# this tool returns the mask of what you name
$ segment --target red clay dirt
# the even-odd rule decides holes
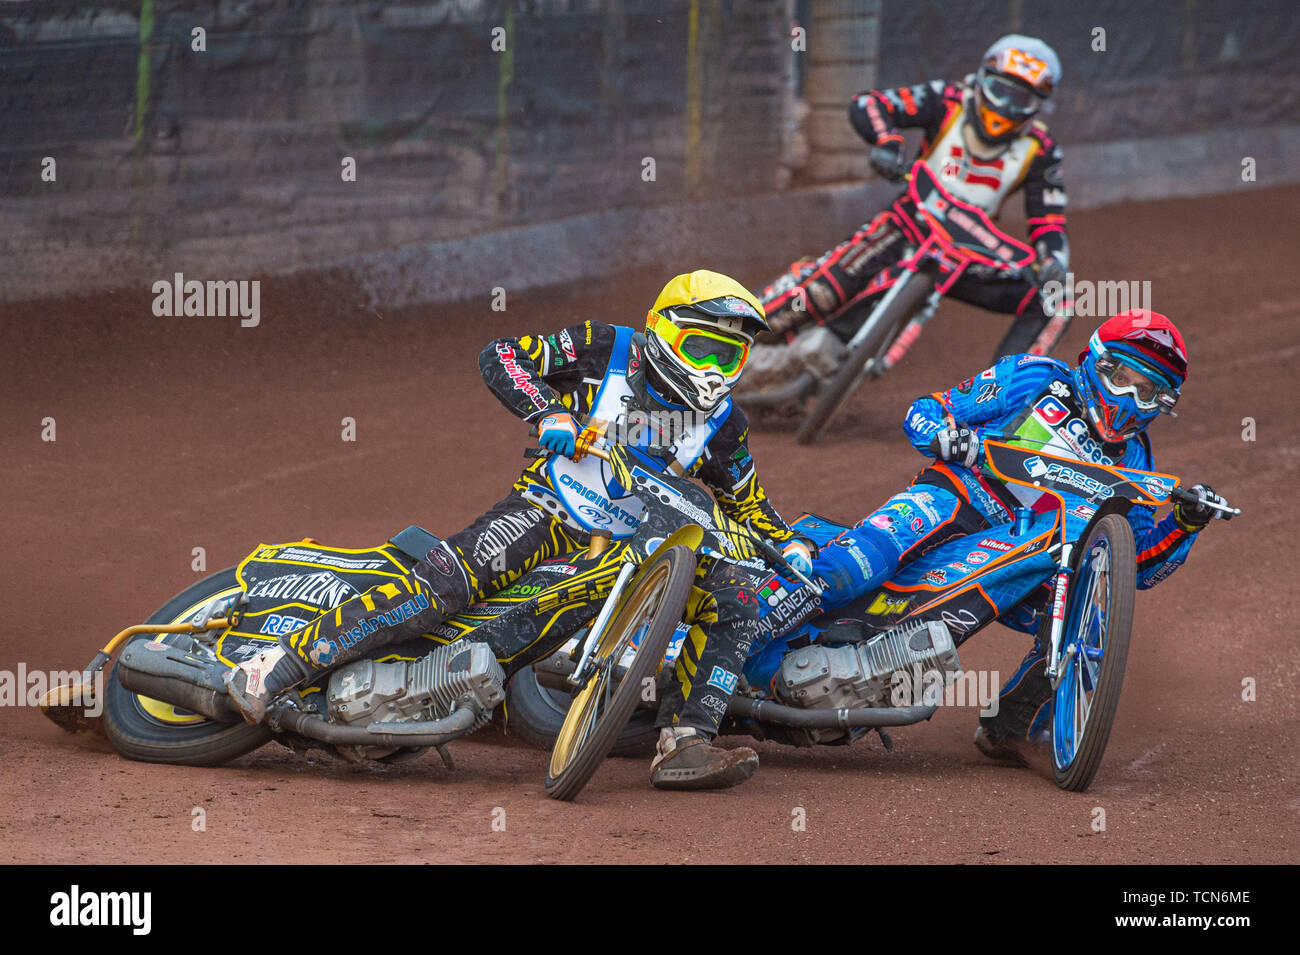
[[[0,707],[0,862],[574,862],[999,863],[1018,862],[1299,862],[1298,835],[1295,577],[1285,569],[1295,529],[1290,506],[1300,450],[1292,413],[1300,332],[1292,302],[1300,257],[1300,188],[1094,210],[1071,217],[1075,261],[1083,278],[1152,281],[1152,306],[1178,320],[1189,342],[1193,370],[1178,417],[1152,429],[1159,468],[1214,485],[1245,512],[1236,522],[1212,526],[1174,579],[1140,597],[1123,699],[1104,764],[1087,794],[1065,794],[1035,772],[990,764],[971,745],[974,709],[943,708],[929,724],[895,731],[893,753],[873,738],[839,750],[757,745],[763,765],[751,782],[721,794],[656,793],[641,760],[609,760],[575,804],[557,804],[542,794],[545,753],[520,747],[496,728],[450,746],[459,768],[449,773],[432,753],[406,765],[351,765],[273,745],[215,770],[146,765],[119,758],[102,738],[66,735],[30,707]],[[241,329],[236,319],[156,318],[136,290],[5,309],[9,367],[3,381],[4,580],[0,670],[79,669],[114,630],[143,618],[194,579],[192,548],[204,547],[209,572],[234,564],[258,543],[311,537],[351,547],[377,542],[412,521],[449,534],[502,496],[520,463],[527,430],[498,406],[477,378],[475,355],[496,334],[552,330],[585,317],[636,324],[666,277],[708,263],[757,286],[805,249],[739,250],[731,262],[665,262],[662,273],[630,275],[601,288],[509,297],[505,314],[490,310],[490,292],[469,304],[380,315],[330,279],[264,281],[261,326]],[[981,370],[1006,322],[949,303],[902,367],[859,394],[823,444],[805,452],[783,429],[757,431],[752,438],[760,473],[779,508],[855,520],[905,483],[921,464],[898,427],[910,399]],[[1024,636],[994,626],[961,649],[965,668],[1011,671],[1026,648]],[[1096,322],[1081,317],[1058,354],[1073,357]],[[356,419],[356,443],[340,440],[343,417]],[[56,442],[41,441],[43,418],[56,419]],[[1256,419],[1258,441],[1242,441],[1244,417]],[[193,831],[194,808],[205,809],[207,831]],[[1255,680],[1257,700],[1242,701],[1244,678]]]

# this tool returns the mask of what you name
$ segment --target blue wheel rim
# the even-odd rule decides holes
[[[1087,732],[1092,700],[1097,688],[1108,642],[1110,590],[1110,541],[1103,535],[1098,535],[1075,576],[1063,636],[1062,657],[1064,670],[1055,692],[1054,701],[1052,745],[1055,764],[1058,770],[1065,771],[1069,769]]]

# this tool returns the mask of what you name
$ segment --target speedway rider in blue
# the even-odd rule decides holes
[[[908,488],[820,551],[813,567],[832,586],[823,597],[823,608],[833,609],[884,584],[898,568],[948,540],[1012,521],[1013,507],[1049,508],[1055,499],[1033,488],[1003,483],[981,468],[985,433],[1015,443],[1018,438],[1040,451],[1089,462],[1148,470],[1154,468],[1146,427],[1162,413],[1172,412],[1188,370],[1183,336],[1166,316],[1144,310],[1130,310],[1106,321],[1092,336],[1075,369],[1055,358],[1011,354],[973,379],[916,400],[907,413],[904,428],[913,447],[936,460],[919,473]],[[1019,760],[1017,743],[1036,740],[1045,728],[1051,689],[1045,674],[1045,648],[1035,645],[1001,691],[997,716],[982,718],[974,740],[982,752],[995,759]],[[1158,523],[1152,507],[1134,506],[1127,514],[1136,541],[1139,589],[1146,589],[1165,579],[1184,562],[1199,531],[1220,514],[1206,503],[1224,503],[1207,485],[1197,485],[1198,505],[1178,505]],[[1023,621],[1018,628],[1034,633],[1033,622]]]

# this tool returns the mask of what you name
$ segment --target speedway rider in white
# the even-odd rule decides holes
[[[977,206],[995,218],[1007,198],[1017,190],[1024,193],[1029,239],[1038,253],[1033,282],[973,264],[947,294],[995,312],[1014,314],[1017,318],[994,354],[1049,353],[1068,325],[1068,311],[1054,317],[1039,288],[1051,281],[1065,282],[1070,252],[1065,230],[1066,193],[1061,173],[1062,152],[1037,115],[1047,110],[1062,73],[1057,53],[1039,39],[1009,34],[988,48],[977,73],[956,84],[942,81],[861,93],[852,102],[849,116],[857,132],[871,145],[870,162],[875,170],[890,181],[901,181],[911,166],[904,153],[903,128],[920,128],[924,134],[919,157],[953,196]],[[824,378],[833,372],[846,351],[844,347],[877,302],[901,276],[897,266],[906,241],[893,209],[887,209],[817,261],[801,261],[759,293],[773,333],[755,349],[744,390],[772,387],[808,369]]]

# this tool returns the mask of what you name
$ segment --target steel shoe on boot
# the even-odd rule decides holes
[[[248,724],[257,725],[264,720],[268,704],[283,691],[301,682],[309,675],[304,665],[281,645],[277,643],[249,660],[228,671],[224,676],[228,694]]]
[[[673,790],[706,790],[727,788],[739,784],[752,776],[758,766],[758,756],[752,749],[745,747],[726,749],[714,746],[693,728],[663,728],[651,768],[651,783],[655,788]]]
[[[1036,646],[1028,654],[1000,692],[996,714],[991,716],[981,716],[973,742],[983,755],[995,760],[1028,765],[1027,757],[1048,734],[1052,688],[1045,672],[1045,655]]]
[[[995,739],[994,734],[981,725],[976,727],[974,738],[974,744],[979,751],[988,758],[998,761],[1014,764],[1022,764],[1022,758],[1013,746],[1003,739]]]

